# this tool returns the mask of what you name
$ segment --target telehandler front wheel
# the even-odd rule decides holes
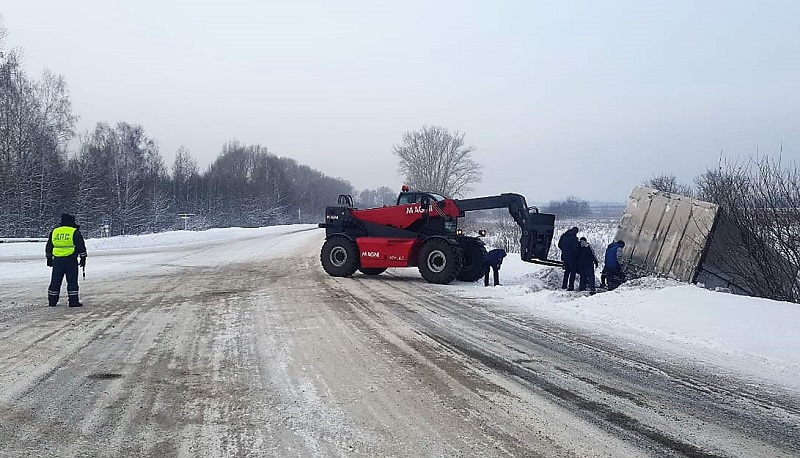
[[[331,235],[324,243],[321,250],[320,260],[324,270],[330,275],[336,277],[349,277],[358,269],[360,263],[358,249],[356,243],[342,235]]]
[[[483,261],[487,251],[482,241],[471,237],[466,237],[459,239],[459,243],[463,256],[463,262],[461,270],[457,276],[458,281],[473,282],[484,276],[483,269]]]
[[[424,279],[431,283],[440,284],[447,284],[453,281],[461,270],[462,264],[462,259],[460,251],[457,246],[452,245],[446,240],[439,238],[432,238],[424,243],[420,251],[418,259],[418,268]]]

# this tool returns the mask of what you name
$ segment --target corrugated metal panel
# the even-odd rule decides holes
[[[627,269],[638,274],[651,274],[669,277],[690,282],[695,280],[705,250],[718,213],[718,206],[710,203],[658,191],[654,189],[641,186],[633,190],[619,227],[617,237],[627,242],[622,255],[627,262]]]

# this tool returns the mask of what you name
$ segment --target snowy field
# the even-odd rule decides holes
[[[481,282],[470,284],[458,282],[441,287],[443,292],[472,299],[484,300],[493,306],[505,308],[516,314],[533,316],[583,330],[590,335],[611,341],[616,345],[671,360],[686,362],[706,368],[709,373],[736,375],[752,383],[783,386],[800,393],[800,306],[795,304],[738,296],[662,279],[648,278],[632,281],[613,291],[592,296],[559,290],[561,270],[524,263],[515,255],[509,255],[500,272],[502,286],[485,288]],[[262,238],[266,244],[275,235],[293,234],[289,239],[291,244],[319,247],[324,236],[323,230],[313,230],[313,224],[252,229],[232,228],[197,232],[187,231],[87,240],[88,253],[87,276],[119,275],[138,270],[165,272],[172,268],[201,263],[220,266],[230,263],[244,262],[254,254],[225,250],[225,243],[236,240]],[[50,275],[44,257],[44,243],[0,243],[0,281],[2,285],[41,283],[43,295]],[[599,230],[590,233],[599,257],[610,234]],[[398,269],[397,274],[418,275],[415,269]],[[1,308],[8,298],[0,298]]]

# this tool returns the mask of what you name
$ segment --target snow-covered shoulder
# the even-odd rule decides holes
[[[252,228],[223,228],[200,231],[178,231],[149,234],[86,239],[88,256],[87,270],[97,277],[171,268],[199,266],[219,266],[256,259],[266,259],[287,255],[308,244],[311,239],[322,239],[325,233],[314,224],[299,224]],[[0,243],[0,280],[7,283],[24,281],[35,278],[47,280],[50,272],[45,263],[45,241],[36,242]],[[248,240],[257,240],[259,243],[249,243]]]
[[[633,280],[612,291],[589,296],[583,293],[560,290],[562,274],[560,269],[525,263],[512,254],[504,262],[500,274],[501,286],[485,288],[481,280],[473,284],[459,283],[458,288],[464,296],[495,299],[498,306],[507,307],[519,314],[527,314],[582,329],[599,337],[613,340],[616,344],[644,352],[674,356],[697,365],[746,377],[761,383],[775,384],[800,391],[800,311],[800,305],[706,290],[700,287],[671,280],[651,277]]]

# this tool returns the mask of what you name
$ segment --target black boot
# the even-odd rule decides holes
[[[68,291],[69,298],[68,299],[68,303],[69,307],[80,307],[83,305],[79,300],[79,295],[78,291]]]
[[[57,306],[57,305],[59,299],[59,295],[58,293],[54,294],[50,292],[48,292],[48,306],[53,307]]]

